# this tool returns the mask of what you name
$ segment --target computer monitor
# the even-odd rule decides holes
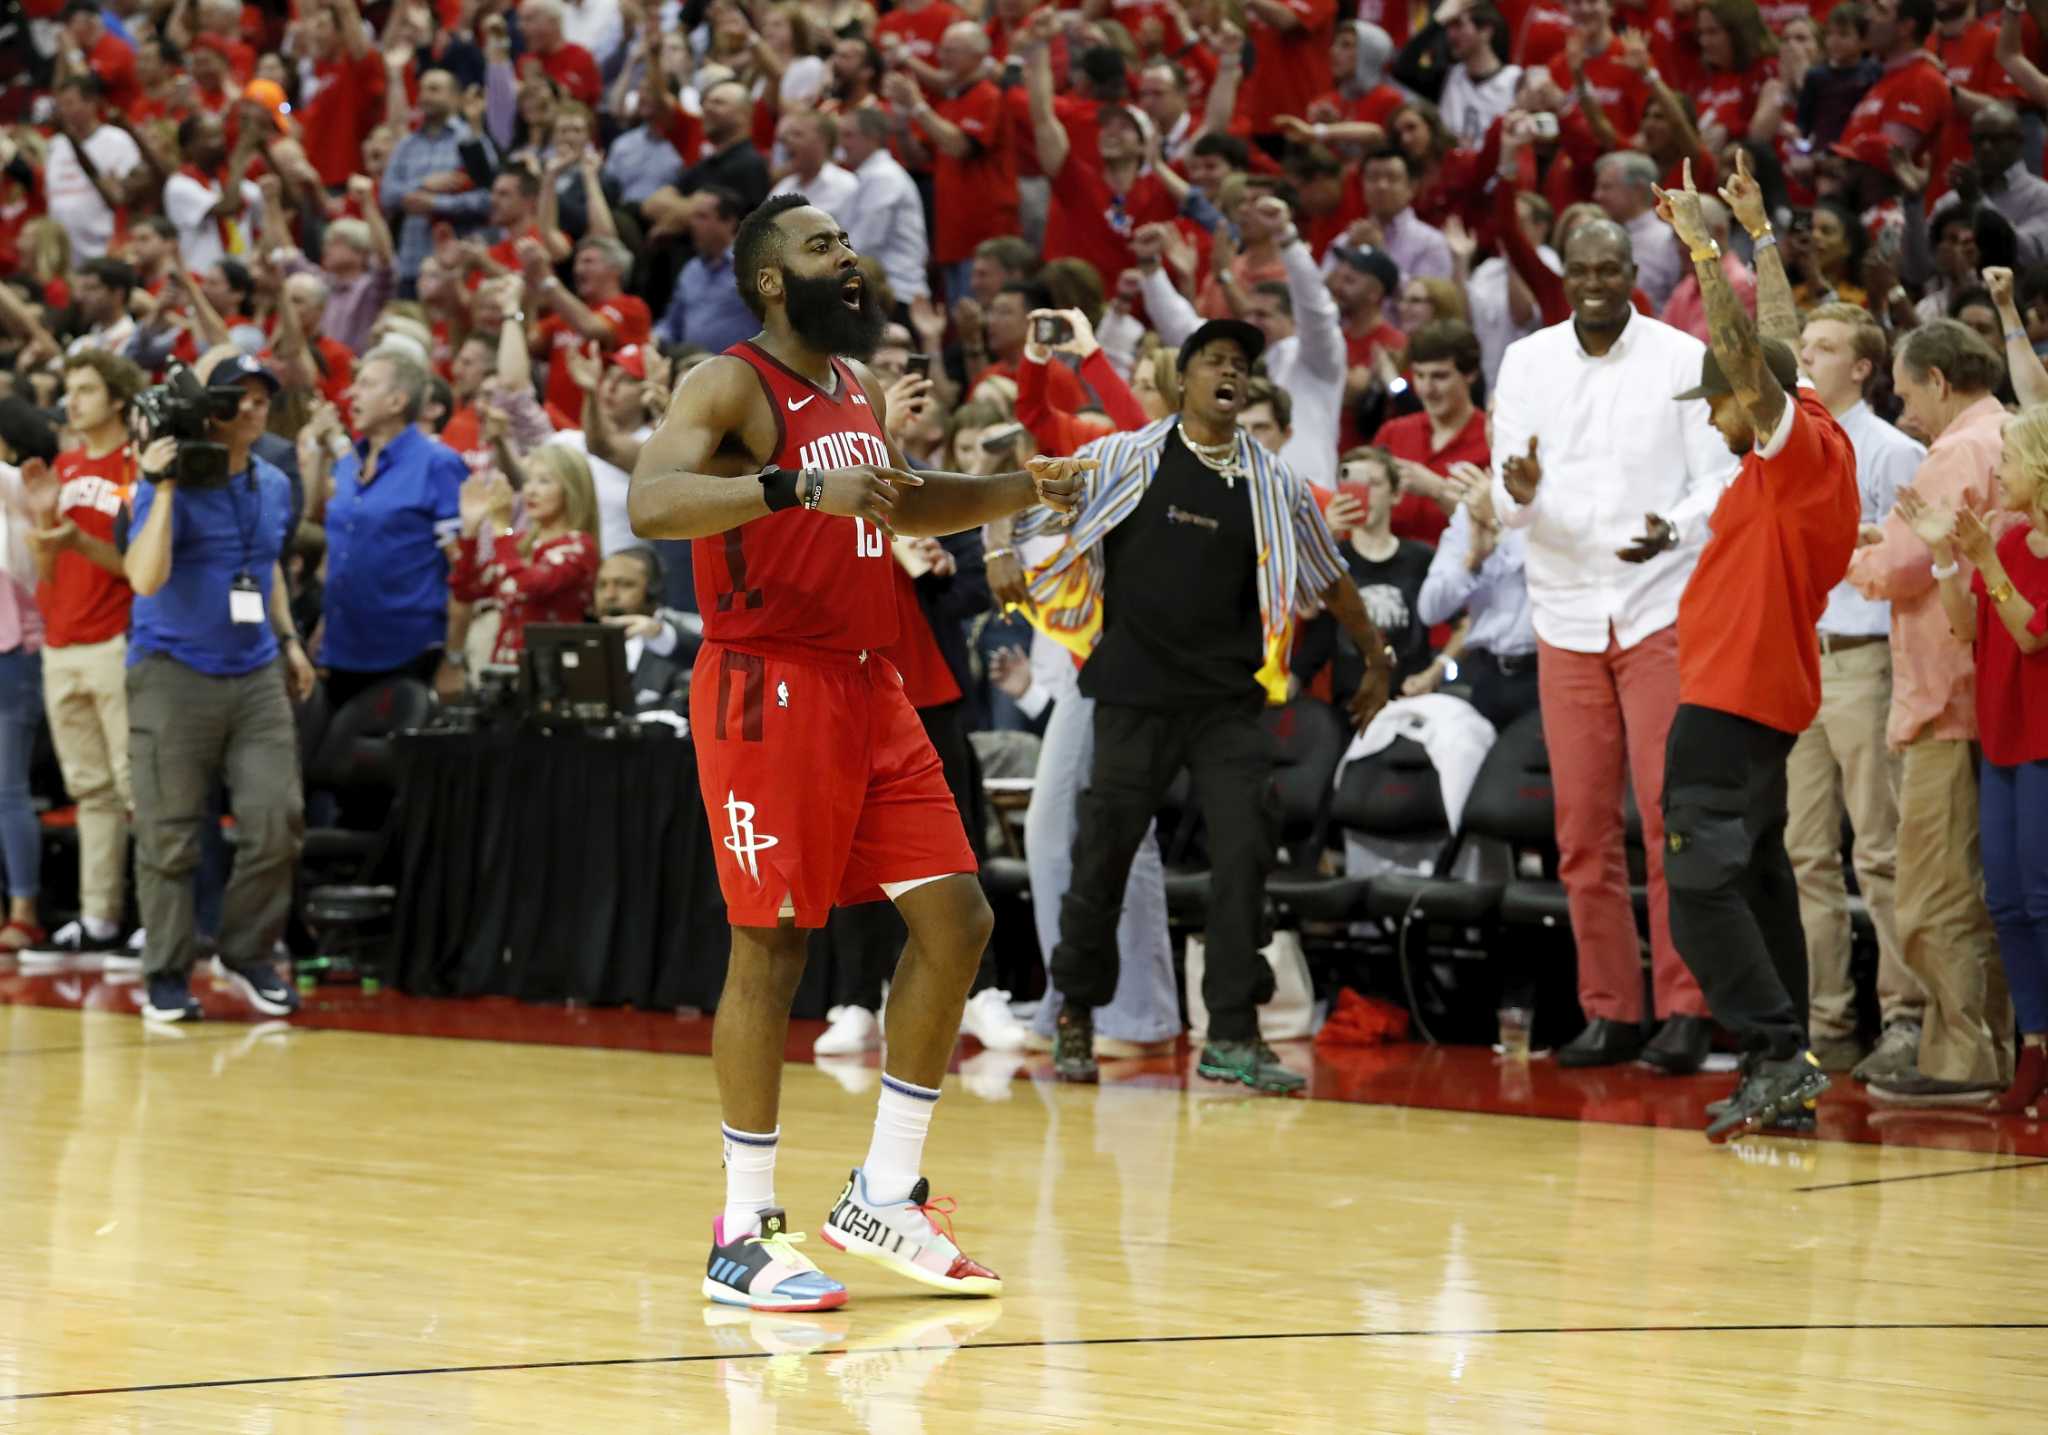
[[[623,629],[605,624],[534,624],[526,627],[522,670],[529,713],[543,723],[607,724],[630,716],[633,710]]]

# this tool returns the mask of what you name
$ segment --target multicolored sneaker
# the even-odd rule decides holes
[[[766,1312],[822,1311],[838,1308],[846,1303],[846,1288],[824,1275],[814,1263],[795,1248],[806,1238],[787,1229],[786,1213],[779,1208],[761,1212],[759,1231],[728,1243],[724,1236],[722,1215],[713,1221],[713,1245],[701,1291],[710,1301]]]
[[[875,1202],[868,1197],[863,1172],[856,1167],[821,1231],[822,1239],[836,1250],[869,1259],[905,1277],[952,1294],[993,1297],[1002,1293],[1001,1277],[962,1254],[953,1238],[950,1217],[957,1207],[952,1197],[930,1199],[928,1179],[920,1177],[907,1199],[892,1203]]]
[[[1239,1083],[1257,1091],[1284,1095],[1301,1091],[1307,1084],[1306,1079],[1285,1067],[1275,1052],[1263,1040],[1237,1041],[1210,1040],[1203,1048],[1197,1064],[1197,1073],[1208,1080]]]

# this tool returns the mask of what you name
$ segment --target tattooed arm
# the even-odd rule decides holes
[[[1702,215],[1699,196],[1692,184],[1689,161],[1685,167],[1683,188],[1676,190],[1657,190],[1659,211],[1691,253],[1707,314],[1710,346],[1739,403],[1746,409],[1759,442],[1775,431],[1785,409],[1786,394],[1766,363],[1756,328],[1731,290],[1721,264],[1719,250]],[[1764,303],[1759,289],[1759,313]]]
[[[1720,189],[1721,198],[1754,241],[1771,240],[1758,246],[1754,254],[1756,281],[1756,328],[1764,337],[1783,340],[1797,352],[1802,325],[1760,188],[1750,173],[1748,151],[1737,148],[1738,171]]]

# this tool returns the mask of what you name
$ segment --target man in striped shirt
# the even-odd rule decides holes
[[[1189,770],[1205,815],[1213,876],[1204,995],[1212,1023],[1198,1070],[1207,1077],[1285,1094],[1304,1085],[1258,1037],[1257,1009],[1272,993],[1272,976],[1259,951],[1264,878],[1273,858],[1265,800],[1273,753],[1259,716],[1266,701],[1283,702],[1295,613],[1326,605],[1352,636],[1369,666],[1351,710],[1361,728],[1386,700],[1391,667],[1384,640],[1366,612],[1306,483],[1237,428],[1265,336],[1243,321],[1218,319],[1189,334],[1181,350],[1183,409],[1136,432],[1114,434],[1084,447],[1080,456],[1095,459],[1068,545],[1032,579],[1036,598],[1067,603],[1081,628],[1099,628],[1079,677],[1080,692],[1095,702],[1093,777],[1080,799],[1073,869],[1050,967],[1064,1003],[1055,1032],[1055,1067],[1062,1080],[1094,1080],[1093,1009],[1112,1000],[1118,978],[1117,922],[1130,865],[1166,789],[1183,766]],[[1046,527],[1050,514],[1036,508],[1019,517],[1013,533],[1019,541]]]

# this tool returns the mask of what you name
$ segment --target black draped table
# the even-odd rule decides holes
[[[714,1008],[725,976],[730,938],[691,742],[666,735],[628,739],[536,735],[421,733],[396,738],[400,823],[395,982],[403,991],[422,996],[508,995],[524,1000],[633,1005],[642,1009]],[[797,1017],[822,1017],[829,1006],[850,999],[858,961],[822,930],[811,937],[809,963],[793,1008]]]

